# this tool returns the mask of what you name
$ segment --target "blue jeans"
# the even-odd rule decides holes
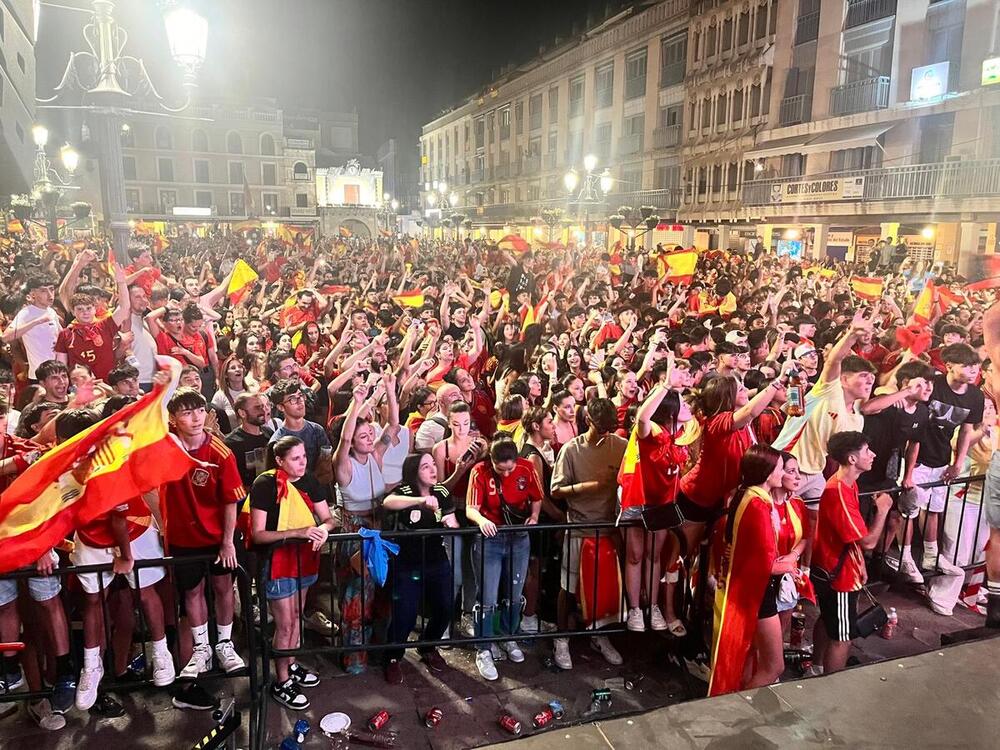
[[[530,552],[529,534],[525,532],[499,533],[494,537],[476,537],[473,546],[473,566],[478,584],[480,601],[476,621],[476,636],[489,637],[493,635],[493,616],[499,607],[500,623],[500,635],[513,635],[519,626],[522,607],[522,593],[527,571]]]
[[[460,603],[462,614],[474,611],[476,601],[476,580],[472,555],[472,536],[453,535],[445,538],[445,546],[451,561],[453,586],[452,597],[453,604]]]

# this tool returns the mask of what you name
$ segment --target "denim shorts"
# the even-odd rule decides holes
[[[28,577],[28,590],[30,598],[36,602],[48,601],[59,594],[61,590],[61,584],[59,578],[55,575],[42,577]],[[16,600],[18,595],[18,583],[16,579],[5,579],[0,581],[0,607]],[[55,557],[54,552],[49,553]]]
[[[315,574],[301,578],[290,577],[273,579],[267,578],[265,586],[265,592],[267,600],[277,600],[287,598],[295,594],[299,591],[314,584],[319,576]]]

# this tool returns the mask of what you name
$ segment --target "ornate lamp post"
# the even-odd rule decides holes
[[[49,159],[45,149],[48,142],[49,134],[48,129],[41,125],[35,125],[32,129],[32,137],[36,147],[36,151],[33,168],[33,181],[32,197],[41,205],[45,221],[47,241],[58,242],[57,206],[62,197],[67,191],[79,188],[71,184],[79,163],[80,156],[68,143],[60,149],[60,159],[67,175],[63,178]]]
[[[588,154],[583,161],[584,171],[582,175],[573,167],[564,176],[564,185],[570,194],[576,196],[570,200],[576,203],[578,208],[583,208],[585,215],[585,244],[590,245],[590,213],[593,208],[604,205],[605,197],[611,190],[614,182],[609,170],[605,168],[600,174],[595,172],[598,162],[596,155]],[[575,192],[579,186],[579,193]]]
[[[650,206],[643,206],[637,210],[629,206],[621,206],[616,214],[609,217],[608,222],[616,229],[625,236],[628,242],[628,249],[631,253],[635,251],[636,240],[654,229],[660,222],[660,217],[654,213],[655,208]]]

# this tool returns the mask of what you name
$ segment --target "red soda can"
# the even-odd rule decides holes
[[[508,712],[504,712],[500,717],[499,724],[504,730],[513,735],[519,735],[522,730],[521,724],[513,715]]]
[[[441,709],[435,707],[429,710],[425,715],[425,725],[429,728],[434,728],[439,724],[443,717],[443,713]]]
[[[805,613],[796,611],[791,614],[791,620],[789,640],[789,648],[794,649],[801,649],[806,626],[805,621]]]
[[[386,710],[381,710],[369,719],[368,724],[369,730],[374,733],[386,726],[390,720],[390,715]]]
[[[536,729],[544,727],[555,718],[554,713],[551,708],[547,707],[533,717],[533,725]]]

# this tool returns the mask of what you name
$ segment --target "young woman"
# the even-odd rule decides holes
[[[302,340],[295,349],[294,354],[296,361],[303,367],[311,372],[314,377],[321,377],[323,373],[323,364],[329,347],[328,342],[323,339],[317,322],[309,322],[304,326]]]
[[[577,403],[575,397],[567,390],[558,390],[553,395],[551,405],[555,416],[553,428],[552,449],[553,453],[557,454],[560,448],[569,442],[580,433],[577,417]]]
[[[309,587],[317,580],[320,550],[334,527],[327,500],[327,490],[310,474],[306,474],[306,453],[304,443],[296,437],[285,436],[272,445],[275,468],[257,476],[250,493],[252,534],[254,543],[260,545],[281,544],[272,549],[270,559],[265,563],[262,576],[265,581],[266,595],[274,621],[273,646],[277,649],[294,649],[299,647],[299,621]],[[290,657],[275,657],[274,662],[276,679],[271,689],[272,698],[289,709],[302,710],[310,707],[310,701],[300,691],[300,687],[315,687],[320,679]]]
[[[777,609],[777,588],[775,580],[798,569],[798,555],[779,555],[777,545],[780,525],[771,494],[781,488],[784,480],[784,464],[780,452],[768,446],[754,444],[741,460],[739,492],[726,521],[722,566],[715,595],[715,629],[713,633],[711,673],[709,695],[718,695],[746,688],[760,687],[774,683],[784,670],[782,635]]]
[[[239,423],[234,406],[235,400],[241,393],[252,390],[246,386],[246,371],[240,359],[235,355],[231,355],[223,361],[219,369],[218,384],[218,389],[210,402],[213,407],[224,412],[229,420],[229,424],[235,428]]]
[[[792,555],[797,559],[801,558],[811,533],[806,507],[802,499],[796,494],[801,483],[801,477],[797,458],[786,452],[782,452],[784,467],[784,474],[781,487],[772,492],[773,504],[779,520],[779,529],[777,547],[779,556]],[[815,593],[808,577],[802,577],[802,570],[798,570],[787,580],[779,582],[778,611],[783,632],[789,627],[792,612],[801,597],[815,602]]]
[[[452,611],[451,567],[442,537],[422,537],[415,539],[396,537],[401,549],[393,561],[391,582],[393,606],[390,641],[404,645],[415,625],[423,601],[425,618],[421,640],[439,640],[448,628]],[[389,512],[385,527],[400,530],[432,529],[441,527],[458,528],[452,494],[447,487],[437,482],[439,475],[430,454],[413,454],[404,459],[401,485],[384,499],[384,507]],[[391,684],[399,684],[403,678],[400,662],[404,654],[404,648],[386,651],[385,679]],[[446,665],[436,648],[420,648],[421,658],[431,672],[442,673]]]

